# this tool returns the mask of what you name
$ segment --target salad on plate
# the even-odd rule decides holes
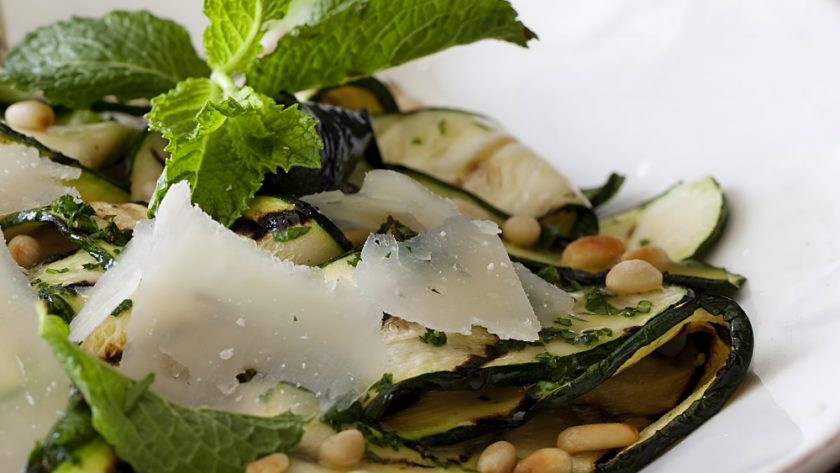
[[[76,17],[34,30],[7,53],[2,68],[5,119],[0,125],[0,222],[6,244],[0,258],[0,472],[220,472],[279,473],[474,471],[489,473],[635,472],[718,412],[737,389],[751,361],[753,338],[749,319],[730,297],[744,284],[744,277],[701,262],[726,225],[728,202],[714,178],[675,184],[648,201],[607,216],[598,208],[616,195],[625,178],[613,172],[600,188],[582,189],[488,117],[462,110],[427,108],[372,74],[439,51],[487,39],[525,46],[537,39],[505,0],[205,0],[204,55],[199,57],[184,27],[146,12],[115,11],[96,19]]]

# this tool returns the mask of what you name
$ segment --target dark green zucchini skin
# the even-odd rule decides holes
[[[625,181],[625,177],[616,173],[612,173],[605,184],[599,188],[587,189],[582,190],[582,192],[589,200],[593,208],[596,208],[604,204],[613,198],[618,192]]]
[[[381,161],[369,114],[364,110],[357,112],[324,104],[306,103],[299,106],[319,122],[316,129],[324,144],[324,149],[320,150],[321,162],[321,169],[314,169],[295,167],[287,173],[281,170],[276,173],[268,174],[258,195],[272,195],[281,194],[301,196],[332,190],[345,190],[345,185],[357,164],[364,159]]]
[[[608,455],[596,462],[596,473],[628,473],[638,471],[679,440],[689,434],[710,418],[719,412],[735,392],[746,374],[754,351],[754,339],[751,325],[747,316],[735,302],[726,298],[707,295],[702,295],[696,303],[711,314],[721,316],[723,320],[731,324],[729,334],[731,346],[730,354],[724,367],[720,369],[701,399],[694,402],[680,415],[648,439],[630,448],[613,455]]]
[[[731,296],[741,288],[746,279],[737,275],[727,279],[716,279],[670,273],[666,271],[663,275],[663,284],[684,286],[696,291],[723,296]],[[584,286],[592,285],[599,286],[604,286],[608,271],[593,273],[581,270],[558,266],[554,268],[560,277],[570,281],[574,281]],[[511,255],[511,260],[522,264],[535,272],[551,265],[545,263]],[[689,260],[689,263],[706,266],[711,270],[719,270],[724,273],[725,270]]]
[[[692,405],[690,427],[673,427],[662,436],[661,447],[655,442],[646,441],[647,461],[710,417],[719,410],[741,382],[751,359],[753,346],[752,330],[747,316],[735,302],[725,297],[708,294],[695,294],[690,292],[685,298],[634,332],[591,350],[567,357],[555,357],[552,361],[491,368],[467,373],[454,372],[432,373],[398,383],[381,392],[364,408],[363,421],[377,425],[379,420],[391,410],[398,410],[413,400],[411,396],[423,391],[462,390],[477,390],[492,386],[521,386],[530,389],[519,405],[503,415],[478,420],[474,425],[456,427],[448,431],[425,437],[415,443],[422,448],[454,444],[485,435],[504,431],[519,427],[544,410],[564,405],[593,389],[611,377],[639,350],[648,346],[688,319],[701,308],[731,324],[731,332],[721,336],[730,338],[732,347],[726,367],[718,372],[708,395]],[[537,389],[533,383],[544,380],[558,382],[557,387],[552,390]],[[636,471],[634,468],[608,471]],[[684,421],[678,419],[673,422],[678,425]],[[720,323],[720,328],[726,332],[725,326]]]

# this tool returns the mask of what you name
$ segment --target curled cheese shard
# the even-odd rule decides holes
[[[454,203],[433,193],[421,184],[405,175],[390,170],[375,170],[367,173],[360,191],[355,194],[344,194],[340,191],[331,191],[303,197],[302,200],[316,207],[324,214],[343,228],[360,228],[373,230],[377,229],[391,216],[403,224],[416,231],[427,231],[439,225],[449,217],[460,215]]]
[[[386,313],[440,331],[470,334],[473,325],[481,326],[501,338],[531,341],[537,340],[540,326],[517,274],[498,235],[500,229],[494,223],[463,216],[449,217],[442,225],[404,242],[397,242],[392,235],[371,235],[365,245],[353,276],[360,290],[384,304]]]
[[[79,197],[78,191],[72,187],[66,186],[61,182],[80,178],[81,173],[80,169],[55,163],[48,159],[40,157],[37,150],[17,144],[0,145],[0,216],[47,205],[60,196],[67,194]]]
[[[0,400],[0,471],[21,471],[26,464],[28,455],[33,446],[47,434],[63,410],[69,394],[70,382],[38,333],[38,317],[35,310],[36,297],[32,290],[26,277],[14,261],[5,245],[0,245]]]
[[[383,374],[386,352],[380,333],[382,311],[379,305],[364,297],[351,283],[343,280],[327,282],[321,270],[278,260],[257,249],[255,243],[233,233],[190,204],[189,188],[185,182],[173,186],[159,207],[148,256],[141,266],[142,279],[135,298],[120,370],[136,380],[155,373],[154,391],[182,404],[232,409],[236,404],[257,401],[242,390],[236,375],[255,369],[257,381],[285,382],[304,387],[315,393],[323,407],[346,407]]]
[[[527,267],[519,263],[513,263],[515,270],[521,281],[535,314],[543,328],[554,326],[554,322],[557,317],[563,317],[570,314],[575,303],[575,299],[563,290],[553,284],[549,283],[530,271]]]

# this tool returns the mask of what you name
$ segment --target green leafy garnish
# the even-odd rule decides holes
[[[59,363],[79,390],[91,409],[93,429],[114,447],[120,459],[130,464],[137,473],[213,472],[222,473],[241,473],[250,462],[271,453],[292,451],[303,437],[303,427],[312,419],[287,412],[274,417],[266,418],[237,414],[204,408],[192,409],[172,403],[147,390],[153,379],[152,375],[139,382],[127,378],[102,361],[93,358],[68,339],[69,329],[61,319],[46,314],[43,306],[39,306],[41,336],[47,343]]]
[[[393,382],[393,375],[390,373],[385,373],[380,380],[374,383],[369,389],[370,390],[376,391],[380,392],[392,386]]]
[[[50,274],[61,274],[65,273],[69,271],[69,268],[55,269],[49,268],[45,270],[45,273]]]
[[[287,13],[291,0],[242,0],[234,2],[223,0],[204,0],[204,13],[210,20],[210,25],[204,30],[203,44],[208,56],[208,64],[214,69],[227,74],[244,70],[263,50],[259,42],[265,31],[265,26],[273,21],[282,19]]]
[[[355,253],[351,259],[347,260],[348,265],[349,265],[355,268],[357,265],[360,260],[361,262],[361,253]]]
[[[36,294],[38,298],[46,303],[49,311],[58,316],[68,324],[76,316],[76,311],[70,303],[76,295],[73,291],[62,286],[62,284],[50,285],[47,283],[38,281]]]
[[[346,0],[342,1],[323,2],[320,9],[316,8],[306,23],[297,25],[279,40],[276,49],[271,53],[254,61],[247,72],[248,83],[258,91],[270,95],[282,90],[296,92],[312,88],[336,85],[458,45],[468,44],[483,39],[499,39],[523,46],[535,35],[516,19],[517,13],[505,0]]]
[[[573,322],[572,321],[571,319],[561,318],[563,317],[559,317],[554,320],[554,323],[563,326],[571,326]]]
[[[550,284],[560,285],[561,281],[556,269],[553,265],[549,265],[540,269],[536,274],[538,276],[547,282],[552,283]]]
[[[332,407],[319,418],[320,421],[331,426],[335,431],[340,431],[344,425],[353,424],[357,422],[362,418],[363,412],[363,407],[358,401],[354,401],[346,410],[339,410],[334,406]]]
[[[285,229],[272,232],[272,235],[275,242],[286,242],[294,240],[304,235],[310,231],[312,227],[291,227]]]
[[[129,242],[129,237],[117,227],[115,223],[111,220],[103,229],[93,233],[89,237],[94,240],[100,239],[117,246],[124,246]],[[119,254],[118,250],[114,251]]]
[[[89,270],[94,270],[101,267],[101,263],[96,262],[98,263],[86,263],[81,266],[86,270],[91,271]]]
[[[124,299],[111,313],[110,315],[116,317],[129,310],[133,307],[133,301],[130,299]]]
[[[639,313],[649,313],[652,307],[652,302],[648,301],[640,301],[635,308],[626,308],[620,309],[613,306],[606,299],[611,296],[595,286],[589,286],[584,289],[584,293],[586,300],[586,309],[593,314],[600,315],[621,315],[625,317],[632,317]]]
[[[192,190],[192,201],[199,204],[203,210],[224,225],[229,226],[238,218],[261,185],[264,175],[281,168],[287,171],[294,166],[316,168],[320,166],[319,150],[323,148],[323,144],[315,129],[316,121],[295,106],[284,108],[266,96],[254,93],[251,88],[237,89],[231,84],[227,84],[224,76],[214,73],[215,81],[207,79],[193,79],[180,83],[176,89],[151,101],[154,107],[148,115],[150,129],[160,131],[170,142],[166,148],[173,156],[167,162],[150,205],[150,211],[154,212],[171,185],[186,179]]]
[[[646,238],[644,238],[639,241],[640,246],[647,246],[651,244],[651,240]]]
[[[43,91],[53,105],[62,105],[83,110],[106,96],[113,95],[122,101],[138,98],[149,98],[165,92],[186,78],[207,76],[211,71],[198,56],[185,29],[171,21],[158,18],[145,11],[132,12],[114,11],[97,19],[76,17],[39,28],[30,33],[9,52],[3,64],[5,78],[27,92]]]
[[[422,341],[433,346],[444,346],[447,342],[447,336],[445,332],[432,330],[434,329],[427,328],[424,335],[419,337],[421,341]]]
[[[95,232],[99,230],[98,225],[93,221],[91,217],[96,215],[95,211],[89,204],[82,202],[77,202],[75,198],[69,195],[64,195],[52,201],[49,207],[50,211],[60,216],[67,224],[69,228],[75,228],[89,232]]]

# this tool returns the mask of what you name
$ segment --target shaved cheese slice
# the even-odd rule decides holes
[[[104,321],[108,318],[115,308],[123,301],[130,298],[140,284],[142,274],[141,265],[148,258],[153,232],[153,221],[143,220],[136,223],[132,238],[121,255],[121,259],[104,273],[94,287],[85,294],[86,300],[85,304],[70,324],[70,332],[69,339],[75,342],[82,342]]]
[[[440,331],[470,334],[473,325],[479,325],[501,338],[531,341],[537,340],[540,325],[498,234],[500,230],[496,224],[463,216],[449,217],[442,225],[404,242],[397,242],[392,235],[371,235],[363,248],[361,257],[353,276],[360,290],[384,304],[388,314]]]
[[[38,317],[35,311],[36,298],[27,279],[14,261],[5,245],[0,244],[0,408],[0,472],[21,471],[26,464],[28,454],[37,441],[44,437],[61,414],[69,394],[70,381],[53,357],[47,345],[38,335]]]
[[[375,170],[367,173],[360,191],[355,194],[344,194],[339,191],[326,192],[303,197],[302,200],[316,207],[324,214],[343,228],[377,229],[391,216],[415,231],[427,231],[439,225],[447,218],[460,215],[456,205],[452,202],[435,194],[419,183],[402,174],[387,170]]]
[[[252,394],[247,400],[235,376],[253,368],[261,380],[282,381],[302,386],[314,392],[325,408],[333,405],[343,408],[365,392],[369,385],[382,376],[387,355],[380,333],[382,310],[347,281],[326,281],[321,270],[278,260],[257,249],[254,242],[233,233],[190,204],[189,186],[181,182],[169,190],[158,211],[149,254],[141,266],[142,280],[135,297],[121,364],[124,373],[139,380],[151,372],[156,375],[153,390],[177,402],[189,405],[226,408],[240,402],[256,402]]]
[[[79,198],[79,193],[75,188],[62,185],[62,181],[80,178],[81,173],[80,169],[55,163],[47,158],[41,158],[36,149],[14,144],[16,145],[0,145],[0,215],[6,215],[16,212],[46,205],[66,193]]]
[[[558,287],[549,283],[530,271],[527,267],[519,263],[513,263],[515,270],[518,275],[536,316],[543,328],[553,326],[556,318],[570,314],[575,302],[574,298]]]

